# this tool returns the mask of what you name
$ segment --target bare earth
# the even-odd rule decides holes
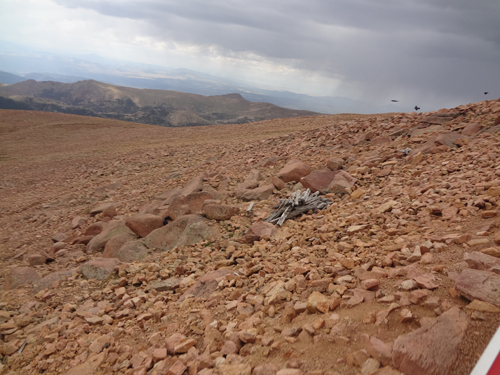
[[[441,117],[427,114],[335,115],[273,120],[250,124],[181,128],[167,128],[86,117],[50,113],[0,110],[0,284],[0,374],[219,374],[322,375],[345,374],[469,374],[500,323],[500,291],[486,302],[480,295],[466,298],[455,284],[465,270],[474,268],[500,276],[500,99],[441,111]],[[170,208],[162,202],[172,189],[181,188],[202,175],[204,191],[212,193],[220,203],[241,209],[228,220],[202,219],[219,235],[188,246],[177,246],[167,251],[152,250],[145,258],[111,267],[111,275],[103,280],[86,277],[81,270],[91,259],[102,259],[103,249],[90,253],[83,234],[93,224],[105,226],[146,212],[163,218]],[[289,197],[297,183],[291,182],[262,199],[256,198],[251,214],[246,212],[250,202],[241,198],[237,188],[254,169],[260,173],[259,186],[269,185],[286,163],[296,158],[316,170],[326,170],[331,159],[341,159],[344,170],[358,180],[342,194],[326,193],[334,203],[325,210],[286,221],[274,234],[249,243],[245,236],[251,225],[264,219],[282,199]],[[415,346],[401,354],[411,365],[404,364],[396,357],[397,340],[423,327],[431,327],[421,346],[440,348],[451,364],[439,366],[446,358],[436,358]],[[207,296],[187,292],[200,278],[219,270],[215,287]],[[14,276],[20,267],[31,267],[41,278],[63,269],[70,272],[43,285],[40,280]],[[439,334],[438,323],[455,311],[462,319],[451,324],[459,333],[449,339]],[[388,360],[366,343],[364,334],[382,340],[389,349]],[[489,256],[481,267],[464,261],[465,257],[477,253]],[[326,311],[315,311],[313,297],[318,292],[327,300]],[[161,280],[177,282],[169,291],[151,287]],[[112,209],[94,214],[90,212],[102,203],[112,203]],[[397,151],[412,148],[408,157]],[[475,298],[481,307],[469,303]]]

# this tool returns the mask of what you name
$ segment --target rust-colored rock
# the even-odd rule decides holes
[[[239,212],[239,208],[234,206],[225,205],[219,204],[207,204],[203,206],[203,213],[207,218],[215,220],[228,220]]]
[[[145,237],[149,234],[154,230],[163,227],[163,219],[161,216],[149,214],[138,214],[125,219],[125,225],[131,229],[137,236],[141,237]]]
[[[444,375],[449,374],[452,367],[458,356],[458,349],[465,335],[466,330],[468,326],[468,317],[457,307],[453,307],[437,318],[433,323],[424,326],[414,331],[399,337],[395,340],[393,348],[393,359],[397,369],[408,375],[419,375],[423,374],[436,375]]]
[[[312,170],[308,165],[297,159],[290,160],[278,173],[276,176],[286,183],[291,182],[299,182],[301,178],[307,176]]]
[[[141,241],[150,249],[169,250],[176,246],[183,246],[195,244],[201,241],[211,240],[219,236],[216,230],[208,225],[206,221],[202,217],[195,215],[185,215],[161,228],[157,229],[152,232]]]
[[[276,226],[270,223],[262,222],[257,222],[252,225],[248,230],[245,236],[246,243],[252,243],[261,239],[265,237],[269,238],[273,236],[277,231]]]
[[[36,283],[41,279],[37,272],[33,268],[29,267],[17,267],[12,269],[8,274],[3,285],[3,290],[10,290],[32,283]]]

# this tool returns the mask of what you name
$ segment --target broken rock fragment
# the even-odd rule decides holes
[[[114,273],[116,266],[121,263],[118,259],[114,258],[97,258],[87,262],[82,266],[81,270],[83,275],[88,279],[106,280]]]
[[[436,375],[444,375],[449,374],[452,367],[457,358],[459,347],[465,335],[466,330],[468,326],[468,316],[457,307],[453,307],[445,312],[432,323],[424,326],[410,333],[400,336],[395,340],[393,348],[393,359],[397,369],[408,375],[419,375],[423,374]]]
[[[455,288],[457,292],[471,301],[476,299],[490,303],[500,308],[500,276],[492,272],[472,269],[467,269],[463,270],[456,280]]]
[[[257,222],[252,225],[248,230],[245,236],[246,243],[252,243],[258,241],[264,237],[268,237],[269,238],[273,236],[277,231],[276,226],[270,223],[262,222]]]
[[[195,244],[201,241],[214,239],[217,235],[217,231],[208,225],[205,219],[196,215],[185,215],[163,227],[155,230],[152,232],[141,241],[150,249],[158,248],[164,250],[169,250],[177,246],[186,246]]]
[[[306,176],[311,173],[311,169],[308,165],[297,159],[290,160],[278,173],[276,176],[286,183],[291,182],[299,182],[302,177]]]
[[[150,214],[138,214],[125,219],[125,225],[131,229],[137,236],[141,237],[145,237],[154,230],[163,227],[163,219],[161,216]]]
[[[16,267],[11,270],[6,279],[3,285],[3,290],[11,290],[30,283],[36,283],[41,279],[37,272],[33,268],[29,267]]]

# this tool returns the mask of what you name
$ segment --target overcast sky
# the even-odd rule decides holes
[[[95,53],[102,56],[171,67],[184,67],[220,76],[229,77],[314,95],[344,96],[372,102],[386,102],[392,99],[440,108],[500,97],[500,0],[210,0],[0,0],[0,39],[67,53]]]

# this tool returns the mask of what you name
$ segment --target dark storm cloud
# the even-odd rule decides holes
[[[468,100],[470,91],[481,91],[500,86],[500,3],[496,0],[362,0],[302,0],[206,1],[200,0],[186,1],[158,0],[142,1],[120,0],[57,0],[59,4],[69,7],[91,9],[103,15],[145,21],[145,33],[160,40],[171,41],[215,48],[218,53],[229,56],[252,52],[273,61],[285,60],[296,68],[313,71],[328,77],[340,77],[346,89],[355,87],[368,96],[399,94],[414,98],[431,93],[453,100]]]

